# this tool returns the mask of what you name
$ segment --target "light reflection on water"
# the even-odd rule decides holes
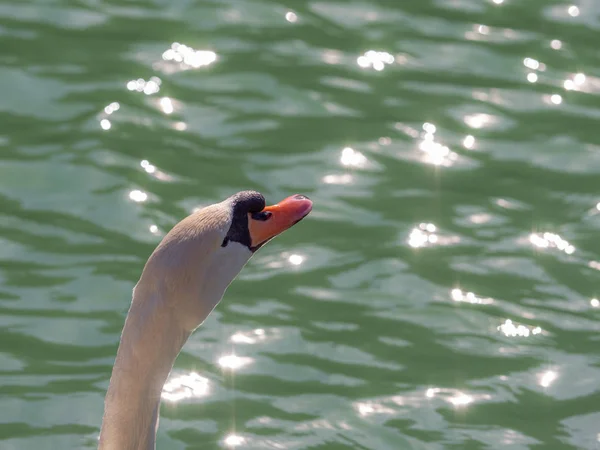
[[[428,388],[425,393],[425,397],[429,399],[434,399],[438,398],[442,399],[458,409],[463,409],[472,403],[477,400],[487,400],[491,399],[491,396],[487,394],[473,394],[475,395],[468,394],[459,390],[446,388]]]
[[[105,131],[110,129],[112,125],[109,119],[103,119],[100,121],[100,125],[103,130],[105,130]]]
[[[579,16],[580,12],[579,8],[575,5],[572,5],[568,7],[568,14],[573,17],[575,17]]]
[[[224,440],[224,444],[229,447],[237,447],[242,445],[246,442],[245,441],[244,437],[234,434],[229,434]]]
[[[456,244],[460,242],[460,236],[448,236],[440,234],[434,224],[430,223],[421,223],[419,226],[412,229],[408,237],[408,245],[413,248],[428,247],[438,245],[443,245],[443,246]]]
[[[133,91],[142,92],[147,95],[152,95],[159,92],[162,81],[159,77],[153,76],[147,81],[142,78],[138,78],[137,80],[131,80],[127,82],[126,86],[129,91]]]
[[[120,108],[120,104],[117,102],[112,102],[112,103],[108,105],[104,108],[104,112],[109,115],[119,110]]]
[[[342,185],[346,184],[350,184],[353,182],[353,178],[351,174],[330,174],[323,177],[323,182],[326,184],[338,184]]]
[[[187,45],[174,42],[169,49],[168,49],[162,54],[162,58],[165,62],[176,63],[178,68],[181,70],[195,69],[213,64],[217,60],[217,56],[215,52],[208,50],[197,50]]]
[[[148,198],[148,194],[140,190],[136,189],[135,189],[129,192],[129,198],[133,201],[138,203],[145,202]]]
[[[596,51],[598,3],[552,4],[540,1],[439,2],[416,7],[408,2],[314,3],[307,7],[260,2],[216,4],[181,1],[78,9],[60,0],[51,15],[16,2],[0,12],[0,39],[5,38],[5,64],[0,70],[0,80],[5,88],[0,126],[3,173],[0,271],[6,354],[0,355],[5,396],[0,409],[10,412],[0,436],[10,448],[76,448],[73,436],[96,433],[101,413],[100,385],[107,382],[109,363],[134,282],[154,244],[185,214],[242,188],[260,189],[272,200],[292,192],[305,192],[316,202],[313,214],[298,227],[275,240],[253,258],[212,315],[191,338],[162,392],[164,402],[186,404],[165,413],[158,433],[167,448],[188,448],[205,442],[226,447],[320,448],[351,443],[358,448],[444,448],[544,445],[551,448],[592,448],[597,439],[597,421],[590,403],[597,390],[598,278],[598,142],[596,96],[600,89]],[[83,46],[64,46],[65,39]]]
[[[569,255],[575,253],[575,247],[556,233],[545,232],[544,234],[538,233],[532,233],[529,238],[530,242],[535,246],[539,248],[556,248],[564,252]]]
[[[363,55],[357,58],[357,64],[362,68],[372,68],[378,71],[383,71],[386,65],[390,65],[394,63],[395,59],[393,55],[387,52],[377,51],[373,50],[369,50]]]
[[[140,165],[144,170],[144,171],[150,175],[154,178],[163,181],[172,181],[172,177],[160,170],[154,165],[147,160],[141,160]]]
[[[346,166],[363,167],[366,165],[367,161],[366,157],[361,153],[349,147],[345,147],[341,153],[340,161],[342,165]]]
[[[386,406],[371,402],[360,402],[355,405],[360,416],[366,417],[375,414],[393,414],[396,412],[392,408],[386,407]]]
[[[298,18],[298,17],[295,12],[289,11],[285,14],[285,18],[288,22],[293,23],[297,22]]]
[[[237,332],[230,337],[231,341],[235,343],[250,344],[254,344],[261,341],[265,340],[266,338],[265,330],[260,328],[256,329],[249,333]]]
[[[161,98],[159,103],[161,108],[164,113],[168,115],[173,113],[174,112],[174,108],[172,100],[168,97],[164,97],[162,98]]]
[[[472,128],[478,129],[486,127],[495,122],[494,116],[488,114],[478,113],[480,114],[469,115],[465,116],[464,120],[467,125]]]
[[[242,357],[235,355],[234,353],[222,356],[218,359],[218,363],[222,368],[232,370],[236,370],[249,364],[252,362],[252,358],[246,357]]]
[[[531,328],[524,325],[515,325],[511,319],[506,319],[506,321],[501,325],[496,328],[506,336],[509,337],[528,337],[531,335],[536,335],[542,333],[542,329],[539,327],[533,327]]]
[[[436,229],[435,225],[430,223],[429,224],[421,223],[419,227],[413,228],[409,236],[408,244],[414,248],[422,247],[428,244],[434,244],[438,241],[438,237],[435,233]]]
[[[473,149],[475,146],[476,141],[473,135],[467,135],[463,140],[463,146],[468,149]]]
[[[466,292],[466,293],[459,288],[454,288],[451,292],[451,297],[453,301],[458,302],[464,302],[474,304],[479,304],[488,305],[494,303],[493,298],[486,298],[480,297],[476,295],[472,292]]]
[[[209,381],[195,372],[190,372],[189,374],[171,375],[163,388],[162,395],[162,399],[174,403],[187,399],[205,397],[209,392]]]
[[[556,379],[557,379],[558,375],[554,370],[549,370],[545,372],[539,377],[539,385],[545,388],[549,387]]]

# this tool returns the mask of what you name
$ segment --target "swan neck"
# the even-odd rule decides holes
[[[178,354],[189,335],[180,325],[169,309],[162,306],[162,302],[136,301],[135,295],[124,326],[118,351],[105,401],[105,408],[100,435],[99,450],[154,450],[162,389]]]

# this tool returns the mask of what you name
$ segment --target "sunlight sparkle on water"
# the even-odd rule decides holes
[[[562,96],[558,94],[552,94],[550,98],[551,103],[558,105],[562,103]]]
[[[504,323],[496,328],[506,336],[509,337],[528,337],[531,335],[536,335],[541,333],[542,329],[539,327],[535,327],[531,329],[523,325],[515,326],[511,319],[506,319]]]
[[[147,200],[148,196],[146,193],[140,190],[132,190],[129,194],[129,198],[134,201],[137,202],[143,202]]]
[[[533,83],[537,82],[538,78],[538,75],[535,73],[529,73],[528,72],[527,77],[528,82]]]
[[[560,40],[556,39],[555,39],[551,41],[550,45],[552,49],[557,50],[561,49],[562,47],[562,43]]]
[[[144,170],[147,173],[153,176],[153,177],[162,181],[169,181],[173,178],[171,176],[159,170],[152,164],[146,160],[141,160],[140,165]]]
[[[288,261],[293,265],[301,265],[305,258],[301,255],[297,254],[293,254],[289,256]]]
[[[600,307],[600,300],[599,300],[596,298],[592,298],[590,301],[590,305],[594,308],[596,308]]]
[[[117,102],[112,102],[104,108],[105,113],[109,115],[119,110],[120,108],[120,104]]]
[[[566,79],[563,84],[564,88],[567,90],[577,90],[584,84],[585,84],[586,79],[586,75],[582,73],[577,73],[573,75],[572,79]]]
[[[450,403],[451,403],[455,406],[464,406],[469,404],[473,402],[473,397],[467,394],[462,393],[458,393],[456,396],[449,398]]]
[[[161,397],[166,400],[172,402],[177,402],[184,399],[191,398],[196,398],[204,396],[208,394],[208,379],[192,371],[191,373],[174,377],[166,382],[163,388]]]
[[[360,416],[364,417],[375,414],[392,414],[396,411],[384,405],[373,402],[358,402],[355,406]]]
[[[288,22],[293,23],[297,22],[298,17],[297,16],[294,12],[290,11],[289,11],[285,14],[285,18]]]
[[[539,248],[556,248],[563,251],[567,254],[573,254],[576,248],[566,240],[562,238],[557,234],[553,233],[546,232],[542,234],[540,233],[532,233],[529,237],[530,242],[534,245]]]
[[[476,213],[469,216],[469,221],[475,224],[483,224],[489,222],[492,218],[493,217],[489,214],[485,213]]]
[[[428,388],[425,393],[426,397],[431,399],[435,397],[439,397],[450,403],[456,407],[462,407],[467,405],[471,403],[475,400],[473,396],[453,389],[441,388]]]
[[[436,388],[428,388],[426,392],[426,397],[428,398],[432,398],[434,397],[436,393],[440,391],[440,389]]]
[[[173,113],[174,109],[173,104],[170,98],[168,97],[162,97],[160,101],[160,106],[164,113],[168,115],[169,114]]]
[[[363,55],[357,58],[357,63],[360,67],[365,68],[371,67],[379,72],[385,68],[385,64],[393,64],[395,60],[394,56],[387,52],[382,52],[370,50]]]
[[[156,169],[157,168],[153,165],[149,163],[150,162],[146,160],[142,160],[140,163],[141,166],[147,173],[151,174],[155,173]]]
[[[111,127],[111,122],[107,119],[103,119],[100,121],[100,125],[103,130],[109,130]]]
[[[264,329],[257,329],[250,332],[245,333],[241,332],[237,332],[231,336],[230,340],[235,343],[246,344],[253,344],[260,340],[264,340],[266,338]]]
[[[178,131],[185,131],[187,128],[187,124],[184,122],[176,122],[173,126],[174,129]]]
[[[451,404],[455,407],[464,407],[472,403],[476,400],[488,400],[492,397],[488,394],[475,394],[473,395],[465,393],[455,389],[447,388],[439,388],[436,387],[432,388],[428,388],[425,393],[425,397],[430,399],[439,398]]]
[[[345,147],[342,151],[340,159],[341,164],[345,166],[349,166],[362,167],[366,165],[367,159],[363,154],[349,147]]]
[[[234,370],[238,369],[250,363],[251,362],[251,358],[244,357],[240,357],[234,354],[229,354],[231,355],[226,355],[219,358],[218,364],[223,368]]]
[[[567,11],[570,16],[575,17],[579,16],[580,12],[579,8],[577,6],[573,5],[569,7]]]
[[[484,298],[476,296],[473,292],[463,292],[460,288],[452,289],[451,294],[452,300],[456,302],[464,302],[474,304],[492,304],[494,299],[488,298]]]
[[[433,124],[426,122],[425,122],[422,127],[425,132],[427,133],[434,134],[437,130],[436,126]]]
[[[205,50],[196,50],[184,44],[173,42],[171,48],[165,51],[162,55],[162,60],[180,63],[181,69],[198,68],[209,65],[216,61],[217,57],[216,52]]]
[[[435,132],[437,131],[437,127],[431,123],[425,122],[422,127],[425,133],[422,138],[422,140],[419,144],[419,149],[425,153],[424,161],[431,164],[441,166],[439,165],[450,166],[457,157],[455,153],[451,152],[447,146],[435,141]]]
[[[431,223],[421,223],[418,228],[414,228],[411,232],[408,239],[408,243],[410,247],[417,248],[422,247],[428,244],[435,244],[438,240],[438,236],[434,234],[437,229],[435,225]]]
[[[334,174],[330,174],[323,177],[323,182],[326,184],[337,184],[341,185],[346,184],[351,184],[353,180],[352,175],[348,174],[344,174],[338,175]]]
[[[419,149],[426,153],[425,161],[434,165],[450,165],[450,156],[452,155],[449,148],[442,144],[429,139],[424,139],[419,145]]]
[[[236,447],[242,445],[245,441],[245,439],[241,436],[233,434],[229,434],[224,440],[225,445],[229,446],[230,447]]]
[[[494,116],[488,114],[480,113],[479,114],[475,114],[464,116],[464,120],[467,125],[472,128],[479,129],[484,127],[494,121]]]
[[[470,135],[467,135],[463,140],[463,146],[468,149],[472,149],[473,148],[475,144],[475,140],[474,136]]]
[[[545,372],[539,377],[539,384],[543,387],[547,388],[548,387],[557,379],[558,375],[555,371],[551,370],[549,370]]]
[[[147,81],[141,78],[134,80],[130,80],[127,84],[127,89],[131,91],[143,92],[144,94],[149,95],[159,92],[162,81],[157,77],[152,77]]]
[[[416,228],[414,229],[413,229],[409,237],[408,243],[411,247],[416,248],[424,246],[428,241],[428,237],[426,233]]]
[[[528,57],[523,60],[523,64],[528,68],[534,70],[536,70],[540,68],[540,64],[539,61]]]
[[[152,234],[157,234],[159,233],[159,229],[158,226],[153,224],[154,225],[150,225],[149,230]]]

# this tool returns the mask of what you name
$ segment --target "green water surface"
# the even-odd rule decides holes
[[[600,103],[600,3],[594,0],[563,3],[553,0],[400,0],[348,1],[288,0],[0,0],[0,449],[5,450],[95,448],[105,393],[132,289],[149,254],[171,226],[198,207],[217,202],[241,189],[257,189],[272,203],[297,192],[308,195],[316,204],[309,218],[262,249],[244,269],[213,314],[191,338],[176,363],[162,405],[158,449],[598,449],[600,436],[600,272]]]

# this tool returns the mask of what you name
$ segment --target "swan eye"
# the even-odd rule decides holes
[[[253,220],[263,221],[267,221],[272,215],[272,213],[268,211],[260,211],[262,212],[253,213],[251,216]]]
[[[221,245],[221,247],[226,247],[229,242],[229,239],[226,237],[225,237]]]

